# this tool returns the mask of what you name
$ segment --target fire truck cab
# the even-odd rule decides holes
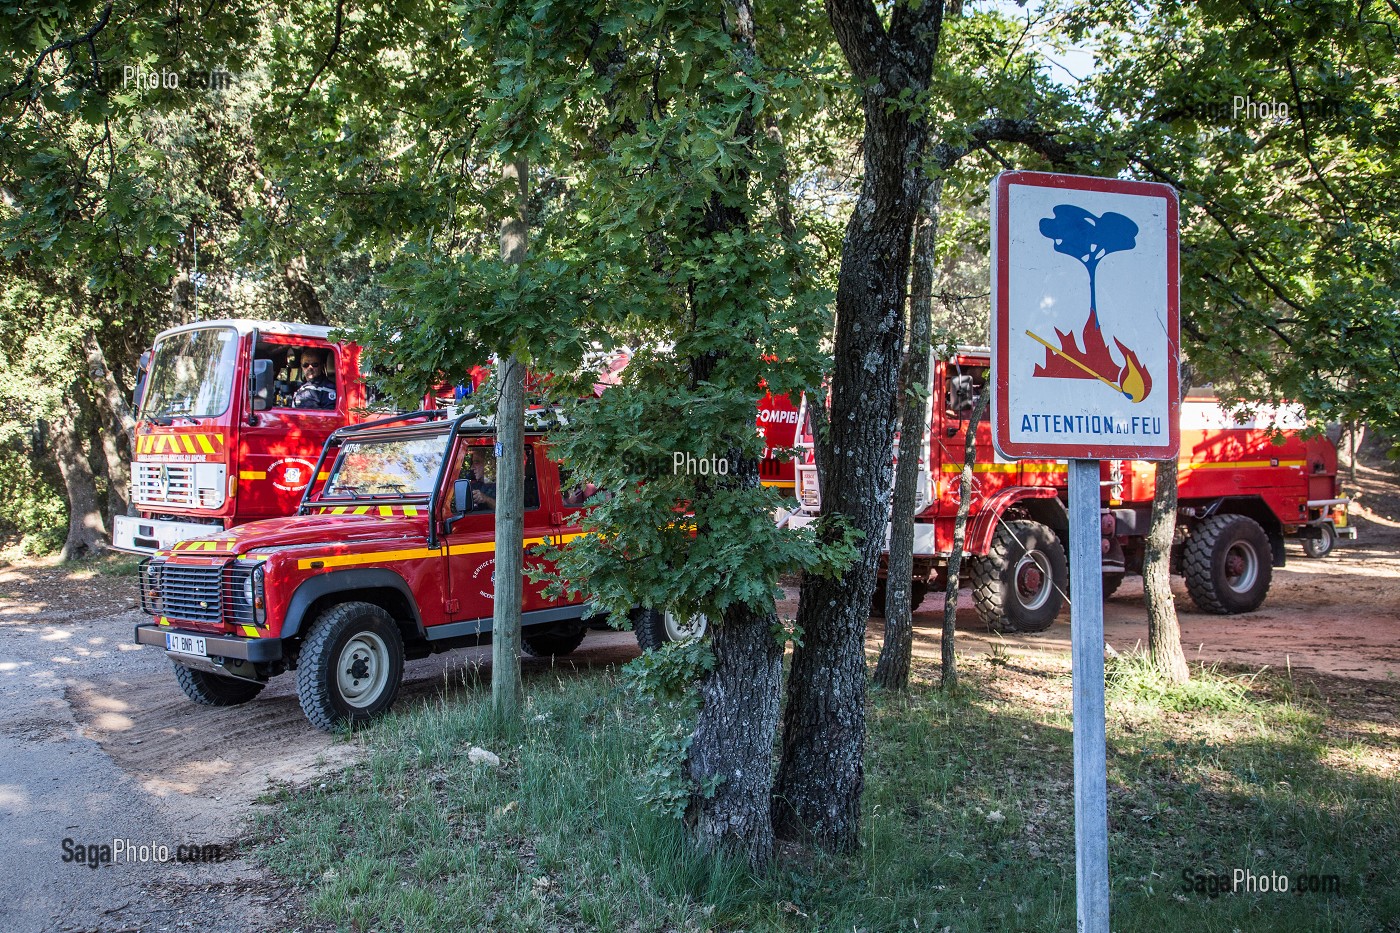
[[[366,393],[359,366],[359,347],[330,341],[327,327],[251,320],[215,320],[176,327],[159,334],[142,372],[137,391],[137,424],[134,436],[131,500],[139,515],[117,517],[112,542],[117,549],[148,554],[187,538],[294,511],[313,476],[316,458],[327,438],[366,407]]]

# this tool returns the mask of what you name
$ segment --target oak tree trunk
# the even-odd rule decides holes
[[[1149,658],[1153,666],[1173,683],[1185,683],[1189,678],[1189,670],[1181,645],[1180,630],[1171,583],[1171,552],[1175,535],[1178,505],[1178,460],[1174,458],[1156,463],[1154,497],[1149,529],[1145,545],[1143,576],[1144,592],[1148,615]],[[1180,395],[1184,398],[1189,389],[1191,379],[1189,368],[1182,366]]]
[[[772,749],[779,719],[783,644],[774,634],[778,619],[775,605],[769,600],[759,607],[736,603],[709,633],[715,665],[701,682],[701,706],[687,755],[687,772],[693,787],[686,816],[699,849],[743,859],[756,868],[772,860],[774,839],[771,811],[773,776]],[[736,459],[744,486],[758,486],[759,477],[755,462]],[[710,797],[703,791],[717,776],[720,782]]]
[[[492,687],[493,709],[500,719],[511,720],[518,718],[521,690],[520,658],[524,560],[524,362],[513,356],[498,360],[500,389],[495,420],[500,453],[497,460],[497,493],[495,519],[496,556],[493,612]],[[501,258],[509,265],[523,262],[527,247],[527,165],[523,156],[503,167],[503,178],[516,189],[516,211],[503,221],[500,236]]]
[[[917,489],[921,455],[925,448],[929,389],[932,292],[942,178],[928,184],[914,239],[909,338],[901,374],[900,456],[896,465],[886,586],[884,641],[872,679],[884,689],[897,690],[907,689],[912,653],[912,601],[913,545]]]
[[[823,477],[822,516],[839,516],[862,535],[856,560],[847,572],[831,578],[808,575],[803,580],[797,622],[803,638],[794,650],[774,799],[775,830],[783,837],[807,839],[831,851],[851,851],[857,844],[863,775],[867,670],[863,639],[889,512],[892,450],[912,226],[926,185],[920,161],[928,129],[916,112],[888,105],[907,89],[916,95],[927,88],[942,18],[942,1],[894,6],[887,31],[874,4],[855,0],[828,0],[827,8],[836,36],[856,78],[864,85],[864,176],[858,201],[847,227],[838,282],[828,462]]]
[[[75,403],[68,401],[64,410],[52,423],[51,435],[53,448],[64,483],[68,503],[69,529],[59,557],[64,561],[73,560],[99,552],[106,547],[106,533],[94,475],[79,422]]]
[[[946,570],[947,577],[941,639],[941,686],[944,691],[952,691],[957,685],[956,655],[955,651],[956,615],[960,585],[961,567],[973,490],[977,429],[988,407],[991,387],[987,385],[970,415],[966,430],[963,467],[960,475],[959,500],[950,552]]]
[[[130,452],[132,448],[136,419],[122,387],[107,363],[105,353],[93,330],[83,334],[82,343],[88,375],[101,403],[99,412],[94,413],[94,422],[99,425],[100,440],[108,483],[108,509],[111,516],[131,514],[128,492],[130,485]]]

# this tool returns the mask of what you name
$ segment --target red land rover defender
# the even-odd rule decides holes
[[[140,577],[142,607],[154,620],[136,626],[136,642],[165,648],[184,693],[199,703],[220,706],[248,702],[276,675],[295,670],[299,700],[309,720],[323,730],[368,719],[390,707],[399,689],[404,660],[489,641],[492,627],[495,483],[494,428],[440,412],[424,412],[340,428],[329,437],[297,515],[254,522],[178,543],[143,562]],[[525,545],[566,541],[579,534],[578,519],[588,497],[548,456],[544,438],[530,435],[525,450]],[[577,649],[593,621],[589,601],[548,598],[542,585],[524,581],[523,646],[534,656],[565,655]],[[699,633],[704,620],[686,628],[667,612],[638,608],[631,615],[638,642],[644,649]]]

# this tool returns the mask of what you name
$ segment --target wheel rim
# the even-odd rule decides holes
[[[338,692],[349,707],[360,709],[370,706],[380,697],[389,677],[389,650],[383,639],[371,632],[361,632],[350,639],[341,651],[336,670]]]
[[[1014,569],[1013,581],[1018,602],[1027,610],[1037,610],[1049,601],[1053,586],[1053,579],[1048,560],[1040,551],[1031,551],[1022,556]]]
[[[708,620],[703,614],[697,614],[687,623],[682,623],[669,609],[664,612],[663,623],[667,640],[673,642],[699,637],[703,635],[707,628]]]
[[[1226,552],[1224,566],[1226,586],[1235,593],[1246,593],[1252,589],[1259,575],[1259,559],[1254,549],[1243,541],[1231,545]]]

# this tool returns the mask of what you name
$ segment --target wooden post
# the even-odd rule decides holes
[[[512,355],[497,361],[500,385],[496,416],[497,442],[497,489],[495,523],[495,559],[492,652],[492,707],[500,719],[517,718],[521,691],[519,654],[521,642],[521,611],[523,592],[524,534],[524,362]],[[509,265],[522,263],[527,249],[527,163],[523,157],[504,165],[503,178],[516,189],[516,208],[502,222],[500,241],[502,260]]]
[[[1074,775],[1077,916],[1079,933],[1109,933],[1109,898],[1107,844],[1105,702],[1102,578],[1100,464],[1099,460],[1075,459],[1069,461],[1069,505]]]

